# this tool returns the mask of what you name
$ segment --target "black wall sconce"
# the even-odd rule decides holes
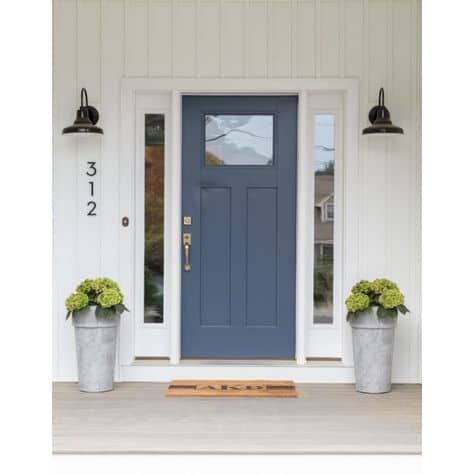
[[[384,104],[384,89],[380,87],[379,94],[378,105],[373,107],[369,112],[368,117],[372,125],[363,129],[362,133],[363,135],[376,134],[403,134],[404,132],[402,128],[392,124],[389,111]]]
[[[99,114],[96,108],[88,104],[88,98],[86,88],[81,88],[81,105],[77,112],[76,119],[72,125],[63,129],[62,134],[81,133],[88,133],[103,134],[103,129],[95,125],[99,119]]]

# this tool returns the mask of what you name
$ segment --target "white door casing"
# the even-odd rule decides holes
[[[281,80],[227,79],[122,79],[121,104],[120,192],[119,204],[121,216],[130,216],[130,227],[120,229],[120,282],[132,305],[131,313],[122,318],[119,348],[120,378],[134,379],[134,372],[141,373],[135,360],[136,356],[169,357],[169,365],[178,365],[180,358],[180,344],[181,162],[181,95],[186,94],[299,94],[297,188],[297,259],[296,284],[296,365],[305,365],[307,357],[341,356],[343,368],[352,366],[350,328],[344,322],[343,296],[351,287],[357,276],[357,264],[354,258],[357,254],[358,218],[358,79],[285,79]],[[313,114],[331,112],[337,116],[336,132],[335,195],[336,216],[335,229],[335,319],[333,325],[313,325],[313,225],[314,179],[311,142]],[[143,119],[145,113],[165,113],[165,241],[164,324],[143,324],[143,172],[144,166]]]

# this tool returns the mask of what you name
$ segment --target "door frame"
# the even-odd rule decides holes
[[[119,202],[120,216],[130,216],[132,225],[119,230],[120,247],[119,279],[124,292],[133,306],[132,311],[121,319],[119,343],[118,377],[130,375],[137,366],[135,348],[136,335],[135,314],[137,297],[135,281],[137,272],[142,272],[136,265],[136,225],[136,158],[138,145],[136,139],[136,112],[149,100],[167,99],[168,103],[163,107],[167,110],[169,147],[165,163],[165,199],[168,203],[165,216],[165,250],[169,264],[165,263],[166,280],[165,287],[165,324],[162,330],[166,331],[169,343],[167,353],[156,355],[169,358],[169,365],[180,365],[181,314],[180,310],[181,290],[181,101],[182,95],[281,95],[290,94],[298,96],[297,206],[296,215],[296,365],[305,365],[309,347],[309,316],[313,315],[312,285],[313,262],[309,263],[308,255],[313,255],[313,209],[309,202],[313,203],[313,175],[312,162],[309,158],[310,139],[309,116],[311,110],[310,99],[313,95],[339,94],[342,98],[342,127],[343,169],[341,175],[342,182],[341,254],[341,267],[345,270],[340,277],[340,293],[344,296],[358,276],[358,187],[359,107],[359,80],[352,78],[288,79],[186,79],[124,78],[121,82],[121,142],[119,164],[119,177],[120,191]],[[341,364],[345,367],[352,367],[351,334],[349,325],[341,325]],[[343,303],[341,297],[336,304],[343,320]]]

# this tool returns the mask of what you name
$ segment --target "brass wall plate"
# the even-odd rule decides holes
[[[192,220],[191,216],[184,216],[183,219],[183,224],[186,225],[192,225]]]

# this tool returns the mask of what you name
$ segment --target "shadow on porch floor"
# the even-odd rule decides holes
[[[58,453],[294,453],[379,453],[416,454],[421,452],[421,385],[394,385],[391,393],[379,395],[366,395],[355,392],[351,384],[297,384],[298,399],[204,398],[164,398],[165,383],[117,383],[115,391],[99,394],[80,393],[75,383],[53,383],[53,452]]]

